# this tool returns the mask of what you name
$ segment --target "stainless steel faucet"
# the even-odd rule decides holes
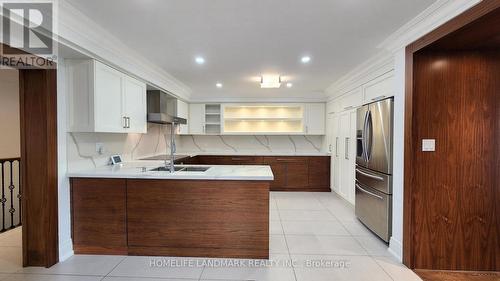
[[[175,172],[175,154],[176,150],[175,135],[176,124],[172,122],[171,126],[171,130],[170,134],[171,138],[170,143],[170,172],[173,173]]]

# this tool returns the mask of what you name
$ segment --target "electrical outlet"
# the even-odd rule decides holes
[[[104,144],[102,143],[96,143],[96,152],[100,155],[104,154],[105,150]]]

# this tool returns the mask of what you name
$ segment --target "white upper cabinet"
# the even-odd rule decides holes
[[[137,80],[130,77],[124,76],[122,81],[123,89],[123,94],[122,98],[123,102],[123,111],[122,115],[127,119],[127,125],[126,131],[130,133],[147,133],[147,107],[146,88],[145,84]]]
[[[355,89],[354,90],[347,93],[342,97],[340,99],[340,103],[339,108],[340,106],[341,111],[349,110],[360,106],[363,104],[363,94],[362,87],[359,87]]]
[[[140,81],[101,63],[94,60],[66,60],[66,77],[68,85],[69,98],[70,132],[77,132],[133,133],[147,133],[147,125],[146,84]]]
[[[325,127],[326,117],[325,113],[326,109],[326,105],[323,103],[309,103],[311,104],[306,104],[305,109],[305,135],[325,135]]]
[[[391,71],[369,82],[364,85],[364,104],[387,98],[394,96],[395,92],[394,82],[394,73],[395,72]]]
[[[190,104],[189,107],[189,120],[188,118],[189,126],[189,134],[195,135],[204,134],[205,134],[205,104]]]
[[[189,106],[186,102],[179,100],[177,100],[177,116],[181,118],[187,119],[187,123],[186,125],[182,124],[180,125],[178,130],[178,134],[182,135],[186,135],[189,134],[189,126],[190,122],[189,113]]]
[[[94,104],[89,104],[89,108],[82,108],[83,110],[94,111],[94,124],[91,124],[90,129],[91,131],[100,132],[121,132],[125,130],[125,123],[127,122],[124,118],[122,96],[122,74],[114,69],[99,63],[94,64],[90,64],[90,71],[94,70],[93,73],[94,85],[89,85],[90,92],[85,93],[79,92],[78,95],[89,95],[94,97]],[[78,128],[78,123],[74,125]],[[74,119],[78,119],[77,115]]]

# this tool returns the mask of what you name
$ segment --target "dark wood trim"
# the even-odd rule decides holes
[[[406,47],[406,62],[405,85],[405,117],[404,158],[404,176],[403,223],[403,263],[410,268],[414,268],[413,242],[412,238],[413,228],[413,223],[412,219],[414,215],[413,210],[414,209],[412,196],[413,192],[412,188],[414,179],[414,149],[420,146],[414,140],[413,130],[414,88],[413,62],[415,53],[458,30],[493,11],[500,8],[500,1],[496,0],[483,0],[475,6],[437,28]]]
[[[23,235],[23,266],[39,266],[50,267],[58,262],[58,219],[57,134],[57,72],[53,69],[19,69],[20,103],[21,133],[21,181],[23,188],[22,207]]]
[[[500,280],[500,272],[474,272],[452,271],[445,271],[423,270],[415,270],[415,272],[422,280],[427,281],[496,281]]]

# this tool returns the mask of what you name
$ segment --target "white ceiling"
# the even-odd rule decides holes
[[[376,46],[397,29],[432,4],[433,0],[220,0],[67,0],[93,20],[128,45],[190,87],[193,99],[220,99],[247,98],[252,99],[275,98],[324,98],[324,89],[354,67],[378,52]],[[295,85],[290,89],[283,87],[277,90],[261,89],[258,80],[259,74],[280,74]],[[302,55],[311,55],[312,61],[306,65],[299,63]],[[193,61],[196,56],[204,56],[206,63],[200,66]],[[222,82],[224,86],[221,90],[215,87],[216,82]]]

